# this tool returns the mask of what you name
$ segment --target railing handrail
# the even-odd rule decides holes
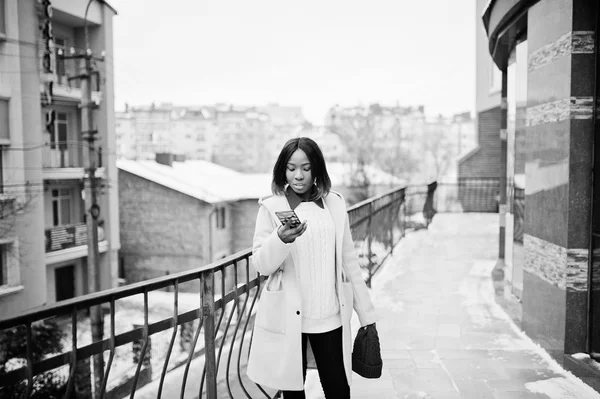
[[[366,199],[351,206],[346,211],[350,212],[355,210],[370,203],[372,203],[382,198],[390,195],[407,189],[409,187],[406,185],[399,188],[391,189],[377,196]]]
[[[150,291],[174,285],[172,284],[176,279],[180,283],[200,278],[202,273],[212,269],[215,270],[232,265],[234,262],[246,259],[251,253],[251,248],[247,248],[227,257],[211,263],[207,265],[183,271],[165,276],[158,277],[124,286],[105,290],[99,292],[87,294],[52,304],[38,307],[27,310],[23,314],[3,319],[0,319],[0,330],[8,328],[17,325],[40,320],[53,316],[70,313],[74,307],[81,309],[85,308],[130,296],[144,293],[144,291]]]

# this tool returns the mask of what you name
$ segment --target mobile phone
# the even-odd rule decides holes
[[[278,217],[282,224],[284,224],[289,220],[291,221],[290,222],[289,226],[293,228],[298,226],[301,222],[296,213],[292,210],[288,210],[284,211],[281,211],[275,212],[276,216]]]

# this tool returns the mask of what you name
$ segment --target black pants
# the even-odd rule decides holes
[[[307,339],[309,340],[315,359],[321,383],[326,399],[350,399],[350,388],[347,381],[343,360],[342,326],[339,328],[328,332],[315,334],[302,334],[302,345],[303,377],[305,381],[307,368]],[[305,393],[303,389],[302,391],[283,391],[283,399],[305,399]]]

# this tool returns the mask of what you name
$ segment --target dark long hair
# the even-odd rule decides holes
[[[305,153],[311,165],[312,178],[316,180],[316,188],[311,195],[310,200],[315,200],[323,197],[330,193],[331,185],[331,181],[327,171],[323,154],[317,143],[308,137],[300,137],[288,140],[282,149],[275,164],[273,169],[272,190],[273,194],[282,194],[287,183],[286,176],[286,172],[287,164],[293,153],[299,149]]]

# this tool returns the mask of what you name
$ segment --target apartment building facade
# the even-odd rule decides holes
[[[272,126],[268,115],[258,111],[242,109],[228,109],[230,110],[217,111],[215,115],[215,121],[218,131],[215,138],[213,150],[213,162],[240,172],[249,173],[258,173],[268,171],[274,163],[274,155],[266,146]]]
[[[285,106],[274,104],[263,106],[237,106],[222,103],[206,106],[179,106],[168,103],[158,105],[127,107],[125,111],[117,113],[117,154],[120,159],[143,160],[154,160],[156,153],[167,153],[183,155],[185,159],[210,161],[238,171],[256,173],[269,171],[275,158],[285,142],[295,136],[305,123],[301,107]]]
[[[0,4],[0,12],[4,29],[0,34],[0,145],[2,190],[0,210],[4,213],[0,239],[0,260],[2,267],[0,286],[0,317],[11,315],[26,309],[88,293],[87,236],[83,193],[85,144],[81,135],[80,85],[77,79],[68,79],[79,73],[81,65],[76,61],[63,56],[85,51],[85,36],[84,32],[86,0],[55,0],[33,1],[3,0]],[[115,148],[114,120],[113,55],[112,20],[117,12],[107,3],[93,2],[87,14],[90,48],[95,55],[106,54],[105,62],[97,62],[97,68],[102,79],[93,81],[94,123],[97,131],[96,152],[97,175],[100,188],[98,195],[101,286],[106,289],[115,285],[119,244],[116,162],[111,150]]]
[[[211,161],[213,157],[213,150],[216,127],[212,112],[208,108],[202,107],[185,107],[185,108],[173,111],[172,136],[172,149],[175,154],[181,154],[187,159]]]

